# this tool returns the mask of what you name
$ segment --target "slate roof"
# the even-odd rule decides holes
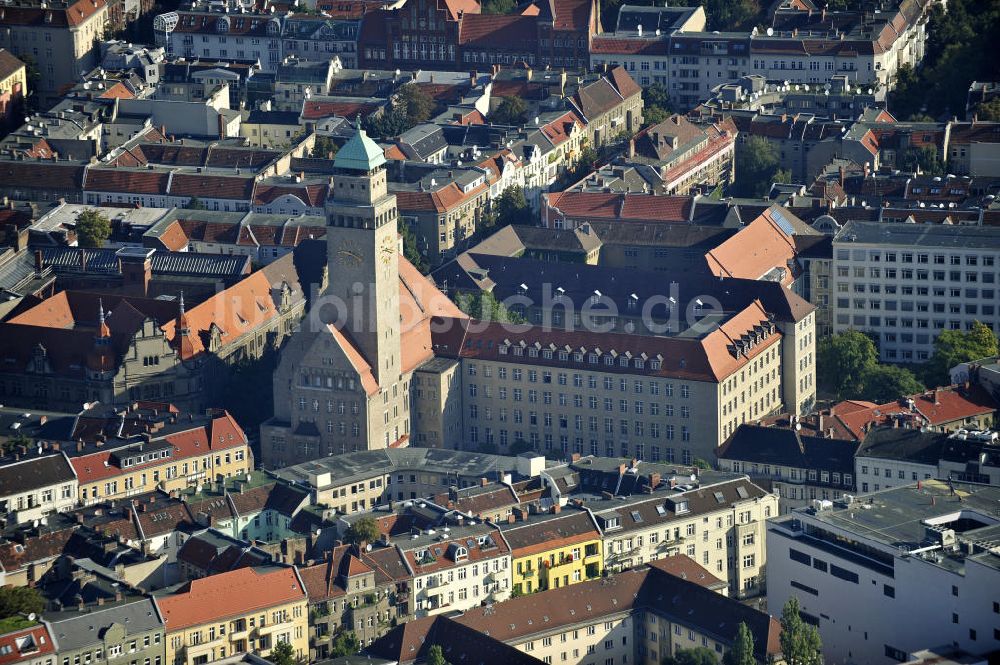
[[[719,458],[760,464],[852,474],[854,469],[854,456],[860,446],[857,442],[802,435],[793,429],[746,424],[742,424],[717,453]]]
[[[137,635],[163,628],[163,623],[152,599],[142,598],[124,600],[120,602],[88,607],[85,613],[73,608],[54,613],[46,612],[45,617],[61,650],[71,651],[104,644],[102,637],[105,629],[114,623],[124,627],[127,635]]]
[[[12,463],[7,463],[0,467],[0,490],[4,495],[9,496],[75,480],[72,468],[64,455],[59,454],[40,456]]]
[[[857,452],[857,456],[904,461],[936,466],[947,446],[949,434],[936,432],[924,432],[918,429],[885,427],[872,430],[866,435]]]

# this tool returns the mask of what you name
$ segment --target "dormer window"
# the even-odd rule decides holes
[[[629,365],[629,359],[625,356],[621,356],[619,359],[619,366],[627,368]]]
[[[216,31],[219,33],[227,33],[229,30],[229,18],[219,18],[216,22]]]

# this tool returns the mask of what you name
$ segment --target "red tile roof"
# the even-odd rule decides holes
[[[0,635],[0,665],[7,665],[20,662],[41,662],[41,658],[48,656],[50,661],[55,659],[50,657],[55,651],[55,646],[46,626],[42,624]]]
[[[788,285],[796,278],[792,268],[795,261],[796,251],[793,237],[784,232],[773,218],[772,211],[767,210],[733,236],[706,254],[706,262],[713,275],[757,280],[775,268],[785,269],[784,285]]]
[[[79,0],[65,8],[43,8],[39,6],[32,7],[0,6],[0,24],[42,27],[49,29],[63,27],[75,27],[86,23],[90,18],[104,10],[107,4],[105,0]]]
[[[635,194],[603,193],[595,192],[560,192],[543,194],[543,202],[556,214],[564,218],[582,221],[591,220],[605,220],[651,222],[687,222],[691,213],[692,199],[686,196],[659,196]]]
[[[306,592],[293,568],[285,568],[264,572],[251,568],[244,568],[199,579],[193,580],[176,593],[155,599],[163,616],[168,633],[212,622],[220,622],[227,618],[286,604],[306,600]]]

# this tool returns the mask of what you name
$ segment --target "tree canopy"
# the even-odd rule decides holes
[[[434,100],[416,84],[408,84],[403,87],[393,100],[392,104],[378,116],[369,116],[362,121],[362,126],[368,134],[375,138],[385,138],[396,137],[418,124],[425,122],[430,118],[436,107]]]
[[[986,121],[1000,121],[1000,97],[998,97],[982,103],[977,106],[975,110],[975,114],[979,120]]]
[[[736,181],[733,187],[738,196],[753,197],[758,198],[766,196],[770,190],[772,183],[779,181],[790,181],[790,173],[781,170],[777,151],[771,143],[762,137],[753,136],[742,146],[738,147],[736,158]]]
[[[665,656],[661,661],[662,665],[718,665],[719,662],[714,652],[706,647],[698,647],[690,649],[680,649],[672,655]]]
[[[361,518],[352,524],[345,532],[345,542],[353,544],[359,544],[365,542],[371,543],[379,539],[380,535],[380,530],[377,522],[373,517],[367,516]]]
[[[519,97],[513,96],[504,96],[501,100],[497,107],[490,114],[490,120],[493,124],[514,126],[521,127],[526,121],[527,110],[527,105],[525,101]]]
[[[953,115],[963,116],[969,87],[972,81],[994,81],[1000,79],[1000,58],[995,57],[996,46],[1000,41],[1000,3],[995,0],[949,0],[946,12],[943,5],[933,4],[929,11],[926,51],[921,67],[915,70],[909,64],[898,69],[895,79],[895,87],[889,97],[888,110],[901,121],[925,113],[936,118]]]
[[[885,402],[922,391],[925,387],[910,370],[897,366],[879,364],[877,347],[870,337],[859,331],[849,330],[820,341],[817,348],[817,372],[825,389],[833,393],[837,399],[855,399],[878,402]]]
[[[934,341],[935,350],[925,369],[925,377],[929,383],[950,384],[950,369],[961,363],[997,355],[998,351],[997,337],[989,326],[978,321],[974,321],[970,330],[943,330]]]
[[[80,247],[93,248],[101,248],[111,235],[111,221],[96,209],[86,209],[77,217],[76,227],[77,239]]]
[[[426,659],[427,665],[450,665],[449,661],[446,660],[443,654],[443,648],[439,645],[436,644],[429,647]]]
[[[277,643],[271,651],[269,659],[275,665],[295,665],[299,661],[295,656],[293,646],[288,642],[283,640]]]
[[[920,171],[929,175],[943,175],[946,171],[945,163],[940,157],[937,149],[932,146],[908,147],[899,159],[896,165],[901,171],[912,172]]]
[[[327,158],[331,159],[336,155],[339,150],[338,144],[334,142],[330,136],[322,135],[317,135],[311,155],[314,158]]]
[[[723,665],[758,665],[754,654],[754,648],[755,642],[751,632],[745,623],[741,622],[738,627],[737,637],[732,647],[726,653],[723,658]]]
[[[501,227],[514,224],[521,224],[532,225],[534,221],[531,208],[526,198],[524,190],[521,186],[513,185],[506,188],[492,204],[497,216],[496,224]]]
[[[475,294],[465,293],[458,294],[455,299],[456,305],[464,312],[474,319],[484,321],[512,323],[523,323],[524,319],[515,312],[511,311],[490,292],[481,291]]]
[[[502,15],[511,13],[515,10],[517,5],[515,0],[486,0],[482,3],[481,12],[484,14]]]
[[[339,633],[332,642],[329,654],[331,658],[335,658],[352,655],[356,653],[360,650],[360,643],[354,632],[348,630]]]
[[[415,234],[408,224],[400,217],[397,225],[399,233],[403,242],[403,249],[404,257],[416,268],[422,273],[426,274],[428,270],[428,262],[420,250]]]
[[[661,83],[655,83],[644,88],[642,93],[643,99],[643,117],[645,126],[652,126],[660,123],[666,120],[673,113],[673,108],[667,87]]]
[[[0,619],[2,619],[21,614],[40,614],[44,608],[44,599],[36,589],[31,587],[0,587]]]
[[[821,639],[817,628],[803,620],[800,615],[800,606],[797,598],[793,596],[787,601],[782,610],[780,644],[785,662],[789,665],[819,665],[823,663]]]

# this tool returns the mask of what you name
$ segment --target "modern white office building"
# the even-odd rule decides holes
[[[819,502],[770,522],[767,534],[768,570],[768,607],[777,612],[792,595],[799,599],[804,619],[819,626],[825,663],[862,663],[877,665],[906,662],[914,651],[946,645],[973,654],[990,653],[1000,646],[1000,488],[984,485],[929,480],[839,502]]]
[[[975,321],[981,321],[996,331],[1000,330],[997,302],[998,260],[1000,256],[1000,228],[979,226],[942,225],[849,221],[833,239],[833,327],[835,333],[853,329],[878,334],[881,360],[891,362],[924,362],[932,356],[934,339],[944,329],[969,329]]]

